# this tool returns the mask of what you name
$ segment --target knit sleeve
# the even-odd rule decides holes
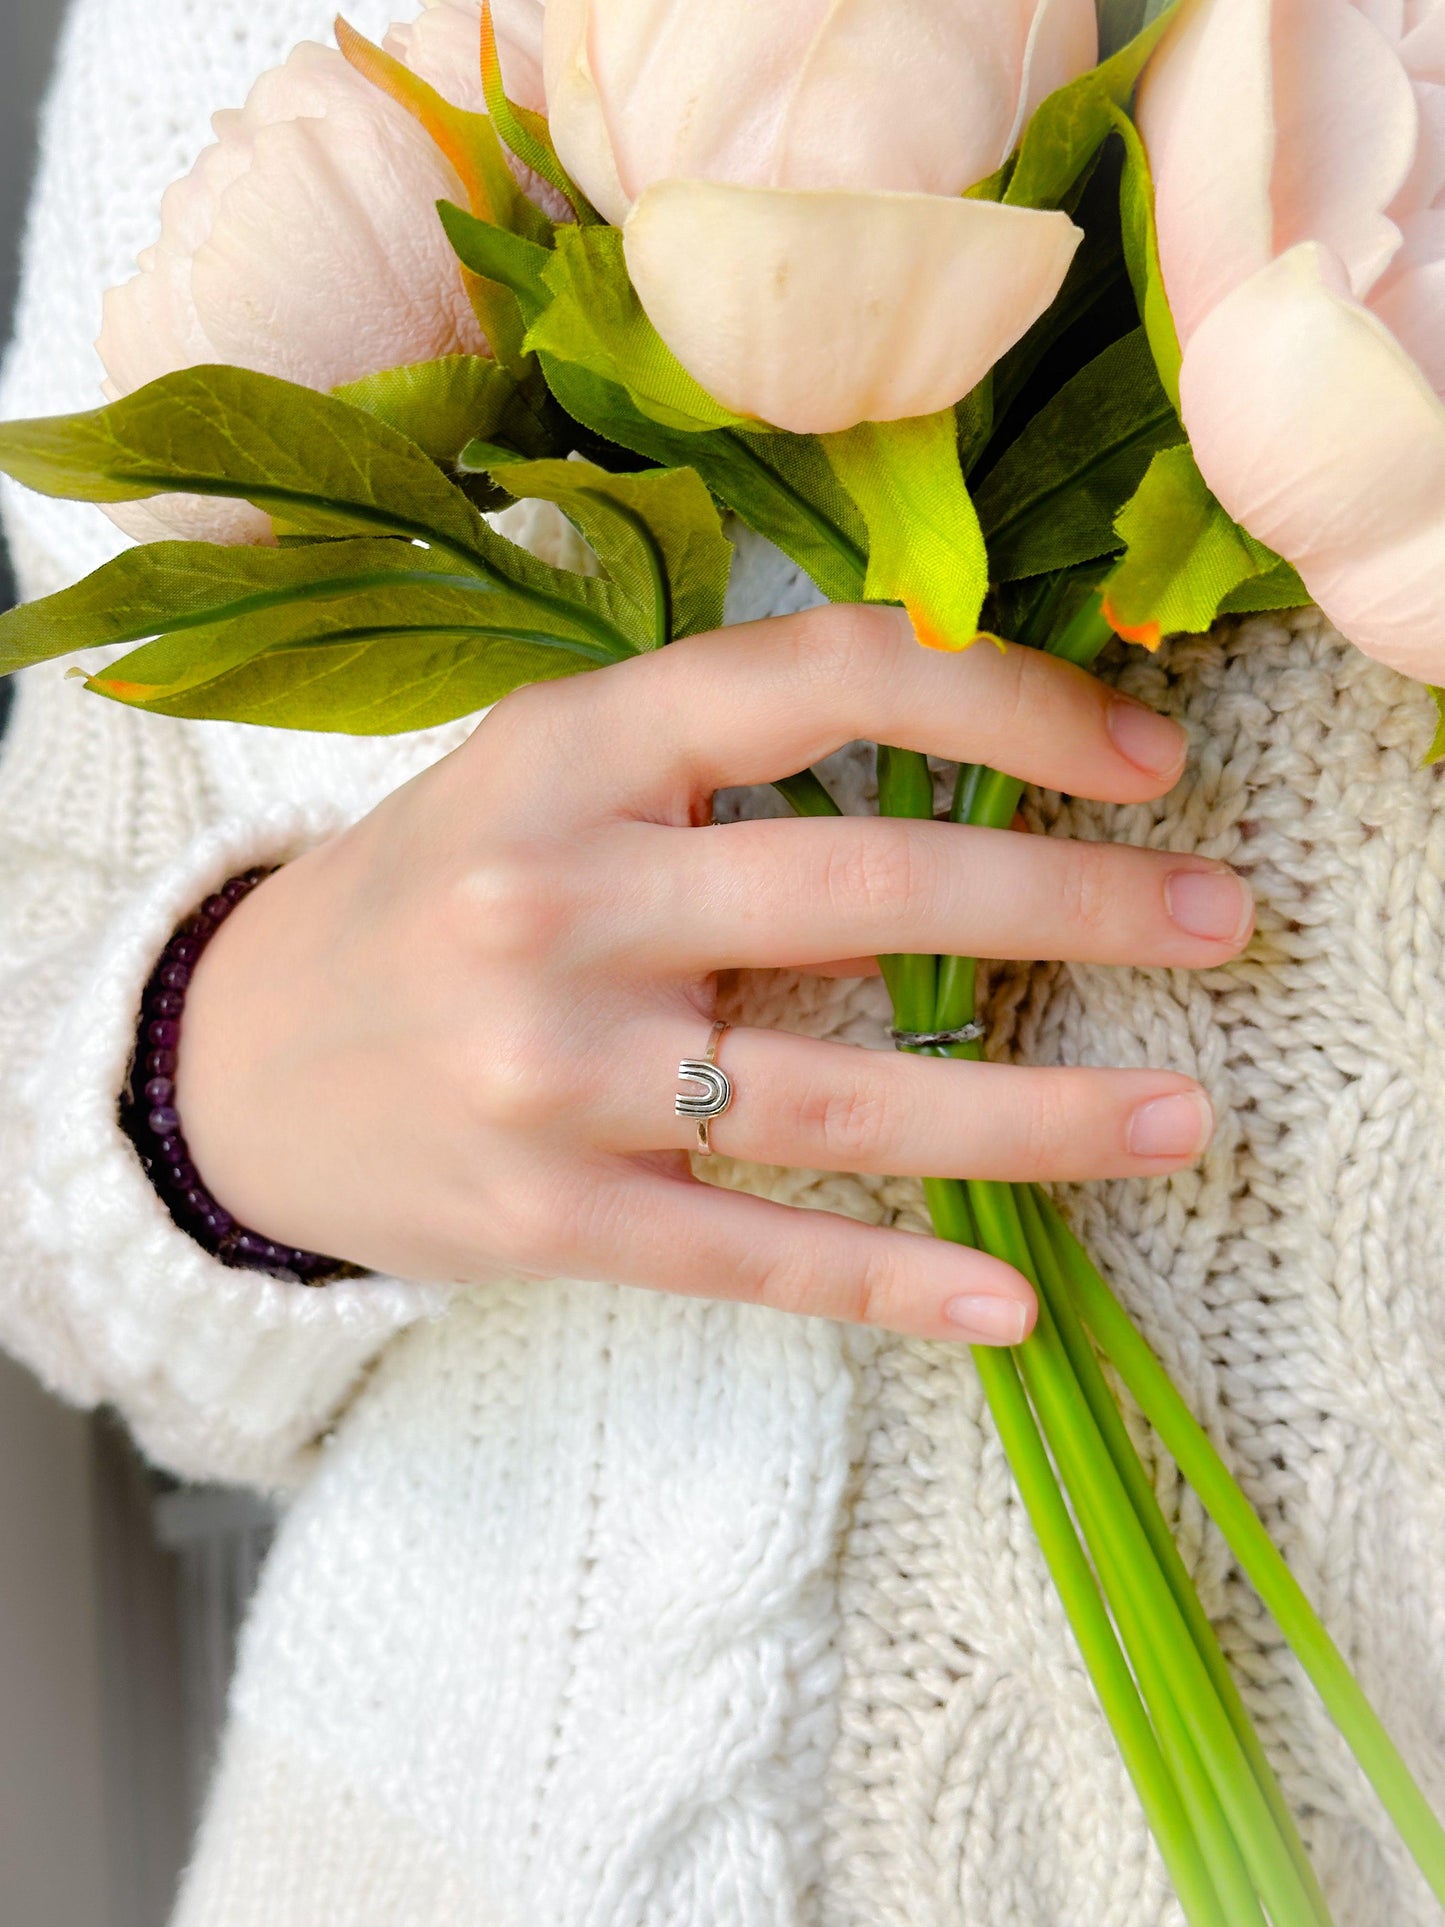
[[[302,1478],[316,1444],[384,1345],[405,1326],[441,1308],[444,1290],[370,1276],[312,1289],[221,1266],[172,1223],[118,1122],[117,1108],[145,981],[173,926],[225,877],[253,863],[284,861],[340,825],[323,806],[273,806],[239,818],[217,812],[188,726],[100,701],[50,667],[24,673],[0,761],[0,1340],[60,1394],[80,1404],[114,1404],[151,1460],[180,1475],[284,1487]]]

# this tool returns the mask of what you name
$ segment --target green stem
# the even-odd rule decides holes
[[[972,1354],[1002,1444],[1086,1666],[1191,1927],[1234,1927],[1234,1917],[1224,1911],[1180,1793],[1147,1715],[1072,1521],[1020,1379],[1016,1355],[1000,1348],[975,1347]],[[965,1186],[954,1180],[925,1180],[924,1189],[938,1236],[976,1246],[978,1238]]]
[[[877,746],[877,774],[879,811],[885,817],[932,821],[934,805],[932,778],[925,755],[881,744]],[[908,1028],[929,1028],[936,994],[937,958],[929,954],[888,954],[879,956],[879,963],[895,1007],[896,1022]],[[911,1016],[896,1015],[903,1007],[917,1015]]]
[[[1207,1436],[1084,1251],[1055,1212],[1049,1229],[1088,1327],[1209,1512],[1316,1687],[1437,1898],[1445,1903],[1445,1832],[1357,1681],[1249,1502]]]
[[[843,813],[821,781],[811,769],[806,769],[792,776],[776,781],[773,786],[799,816],[839,816]]]
[[[1332,1927],[1329,1909],[1292,1816],[1232,1674],[1107,1383],[1067,1285],[1067,1279],[1051,1234],[1052,1208],[1036,1188],[1018,1188],[1016,1195],[1023,1231],[1028,1242],[1041,1295],[1069,1359],[1076,1380],[1194,1642],[1309,1897],[1318,1927]]]
[[[1173,1762],[1231,1920],[1258,1922],[1250,1882],[1268,1906],[1274,1927],[1315,1927],[1313,1908],[1100,1436],[1041,1296],[1036,1332],[1017,1352],[1020,1371],[1075,1504],[1167,1754]],[[1012,1185],[977,1180],[966,1187],[984,1248],[1032,1277],[1035,1273]]]

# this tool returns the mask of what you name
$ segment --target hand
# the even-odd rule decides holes
[[[1118,803],[1162,795],[1184,765],[1183,732],[1075,668],[1020,647],[941,655],[919,647],[895,611],[833,608],[717,631],[619,665],[516,692],[494,707],[463,746],[396,791],[352,827],[279,870],[243,901],[204,953],[188,995],[177,1096],[194,1160],[211,1190],[239,1219],[278,1241],[325,1251],[393,1276],[464,1283],[499,1275],[571,1275],[751,1301],[929,1336],[1014,1343],[1032,1323],[1032,1290],[1006,1263],[941,1241],[798,1210],[694,1181],[686,1153],[696,1128],[673,1112],[678,1059],[703,1053],[719,968],[816,967],[885,950],[1202,968],[1234,956],[1252,929],[1249,893],[1227,867],[1192,857],[953,826],[863,818],[755,821],[707,828],[715,788],[778,779],[860,736],[996,767],[1031,782]],[[1167,1173],[1196,1158],[1212,1129],[1208,1102],[1195,1083],[1165,1071],[1025,1068],[918,1058],[738,1027],[721,1040],[736,1099],[712,1127],[714,1149],[740,1158],[812,1168],[1029,1180]]]

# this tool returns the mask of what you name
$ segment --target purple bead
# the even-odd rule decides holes
[[[184,1011],[184,996],[177,991],[163,990],[152,999],[152,1008],[161,1019],[178,1020]]]
[[[178,1166],[188,1161],[189,1155],[188,1148],[182,1135],[176,1134],[163,1138],[158,1147],[159,1154],[164,1161],[171,1165]]]
[[[183,1196],[184,1202],[189,1210],[199,1215],[203,1215],[211,1209],[212,1203],[208,1193],[201,1187],[194,1184],[185,1189]]]
[[[248,1232],[242,1232],[235,1239],[233,1249],[237,1255],[249,1259],[261,1258],[266,1243],[255,1234]]]
[[[224,895],[216,894],[206,898],[201,906],[201,912],[213,925],[221,923],[231,913],[232,903]]]
[[[171,1178],[176,1187],[184,1192],[199,1183],[194,1166],[187,1160],[171,1167]]]
[[[234,1228],[234,1219],[220,1207],[212,1207],[202,1218],[203,1228],[215,1239],[219,1239],[230,1233]]]
[[[146,1071],[152,1076],[169,1076],[174,1073],[176,1066],[176,1053],[171,1050],[151,1051],[146,1058]]]
[[[161,972],[160,979],[162,986],[171,991],[184,991],[190,983],[192,972],[189,963],[175,962],[166,966]]]
[[[167,947],[167,954],[172,961],[179,964],[192,964],[200,954],[202,946],[194,936],[181,936],[173,939]]]
[[[149,1127],[157,1136],[166,1137],[179,1132],[180,1120],[179,1115],[173,1105],[161,1105],[150,1112],[147,1120]]]
[[[252,881],[246,877],[242,876],[231,879],[223,886],[221,894],[234,904],[240,901],[248,894],[253,885]]]
[[[147,1031],[148,1042],[161,1049],[173,1050],[179,1041],[180,1031],[179,1023],[170,1018],[149,1023]]]
[[[168,1104],[174,1095],[174,1081],[168,1077],[160,1076],[151,1079],[144,1087],[144,1095],[147,1102],[154,1106]]]

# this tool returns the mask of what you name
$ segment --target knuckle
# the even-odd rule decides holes
[[[1063,862],[1061,878],[1061,898],[1064,914],[1071,929],[1090,937],[1103,936],[1117,919],[1119,907],[1112,884],[1112,864],[1108,846],[1074,843],[1069,846]]]
[[[800,614],[790,631],[789,682],[815,688],[835,705],[840,691],[857,692],[869,688],[899,641],[900,619],[897,612],[861,604],[837,604]]]
[[[529,962],[544,956],[561,934],[567,922],[568,889],[555,858],[547,856],[538,845],[497,846],[471,862],[455,882],[451,903],[454,922],[468,949],[494,960]]]
[[[1065,1087],[1058,1078],[1046,1076],[1030,1077],[1025,1090],[1020,1126],[1021,1154],[1027,1176],[1046,1176],[1057,1168],[1061,1155],[1077,1137],[1077,1130],[1071,1127],[1071,1110]]]
[[[933,867],[905,826],[880,822],[858,824],[856,833],[841,836],[826,857],[823,884],[828,907],[841,914],[871,916],[895,912],[920,892],[931,892],[936,884]]]
[[[1019,726],[1028,721],[1036,696],[1037,651],[1024,646],[1008,643],[998,659],[996,690],[993,703],[995,732],[1006,738]]]
[[[860,1325],[887,1325],[892,1322],[898,1291],[898,1268],[891,1253],[883,1249],[865,1251],[844,1288],[841,1303],[834,1306],[832,1315]],[[876,1237],[869,1242],[880,1246],[883,1241]]]
[[[790,1313],[805,1313],[815,1304],[820,1285],[817,1266],[810,1260],[805,1245],[803,1249],[778,1249],[758,1257],[752,1266],[743,1270],[739,1278],[739,1296],[747,1302]]]
[[[532,1029],[510,1029],[502,1035],[491,1034],[477,1051],[469,1080],[472,1115],[485,1128],[513,1131],[536,1129],[551,1121],[557,1114],[563,1095],[559,1087],[556,1056]]]
[[[800,1119],[805,1141],[814,1144],[826,1168],[855,1168],[871,1162],[897,1139],[897,1100],[881,1076],[864,1069],[842,1084],[819,1087],[804,1094],[800,1102]]]

